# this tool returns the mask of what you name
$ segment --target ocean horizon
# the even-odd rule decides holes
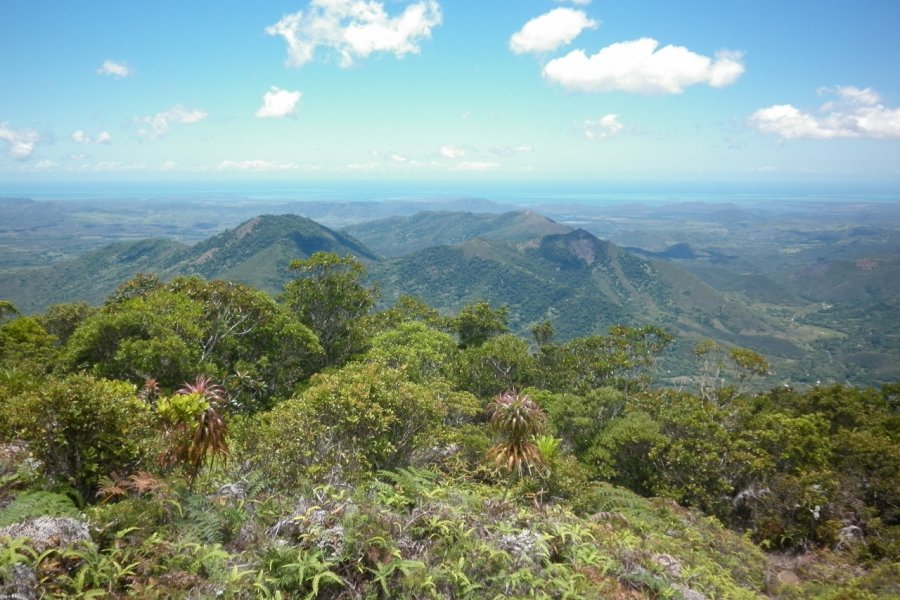
[[[25,198],[38,201],[173,201],[177,200],[212,201],[294,202],[425,201],[467,199],[482,199],[498,203],[522,206],[553,204],[610,204],[694,202],[749,204],[773,202],[900,202],[900,187],[870,184],[848,184],[834,185],[722,183],[718,184],[662,183],[482,182],[307,182],[301,183],[192,181],[97,184],[84,182],[0,185],[0,198]]]

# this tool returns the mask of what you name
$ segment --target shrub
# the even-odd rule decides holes
[[[115,471],[129,472],[137,468],[146,456],[145,442],[150,431],[151,415],[148,407],[136,398],[134,386],[123,382],[100,379],[85,375],[74,375],[61,379],[50,379],[38,388],[15,397],[4,408],[5,418],[19,438],[27,442],[34,457],[42,462],[47,475],[71,485],[86,499],[92,498],[100,477]]]
[[[410,464],[415,452],[434,446],[439,442],[444,419],[450,414],[446,400],[453,396],[438,386],[425,386],[407,382],[403,372],[376,364],[351,364],[337,372],[315,375],[308,388],[297,396],[278,405],[271,412],[259,417],[260,429],[255,440],[245,440],[255,461],[276,484],[290,487],[307,478],[322,481],[349,481],[379,469],[394,469]]]

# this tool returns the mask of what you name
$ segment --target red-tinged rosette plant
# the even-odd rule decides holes
[[[228,457],[227,425],[220,412],[227,400],[227,395],[223,387],[215,383],[208,377],[202,375],[197,377],[194,383],[185,383],[176,391],[175,395],[161,399],[157,405],[157,411],[160,417],[167,425],[167,436],[171,441],[168,448],[161,457],[165,466],[180,464],[184,466],[192,489],[197,476],[208,458],[212,460],[220,457],[223,461]]]

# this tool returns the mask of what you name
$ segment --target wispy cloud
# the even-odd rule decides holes
[[[93,138],[83,130],[80,129],[73,132],[70,137],[74,142],[85,145],[94,142],[96,143],[107,144],[111,143],[112,137],[108,131],[101,131]]]
[[[140,127],[138,133],[152,138],[156,138],[164,136],[168,134],[173,124],[191,124],[196,123],[204,119],[208,116],[207,112],[201,109],[189,109],[180,104],[178,104],[167,110],[154,114],[156,115],[141,117],[135,117],[134,122],[140,125],[150,127]]]
[[[255,113],[257,117],[264,118],[279,118],[296,116],[296,106],[302,95],[302,92],[284,90],[272,85],[269,91],[264,94],[262,107]]]
[[[148,165],[144,163],[126,163],[119,161],[102,161],[92,165],[85,165],[79,170],[84,170],[96,172],[126,172],[145,171],[149,169]]]
[[[463,148],[452,144],[448,144],[440,147],[439,152],[442,157],[452,159],[458,159],[464,157],[466,154],[466,150]]]
[[[616,43],[602,49],[590,57],[582,50],[574,50],[565,56],[552,60],[545,65],[543,72],[545,78],[561,85],[570,91],[597,92],[621,91],[644,94],[680,94],[690,85],[707,84],[713,87],[723,87],[735,82],[743,73],[745,69],[741,61],[742,55],[736,52],[724,51],[717,53],[715,59],[700,55],[680,46],[668,45],[660,48],[657,40],[650,38],[643,38],[636,40]]]
[[[375,161],[369,161],[371,162],[359,163],[353,163],[345,165],[345,169],[351,171],[357,171],[368,172],[381,170],[382,168],[381,164]]]
[[[586,138],[594,140],[599,139],[605,139],[617,135],[624,129],[624,125],[620,122],[618,114],[607,114],[599,119],[593,120],[585,120],[582,124],[582,130]]]
[[[461,171],[470,171],[479,172],[492,171],[497,169],[501,166],[500,163],[495,162],[477,161],[467,161],[456,164],[452,168],[452,170]]]
[[[489,149],[490,152],[496,156],[507,157],[524,154],[528,154],[534,151],[533,145],[518,145],[516,146],[495,146]]]
[[[22,166],[21,170],[28,172],[48,172],[57,170],[58,163],[54,161],[45,159],[34,163],[28,163]]]
[[[262,172],[312,171],[319,170],[320,167],[313,165],[305,165],[292,162],[282,162],[256,159],[239,161],[225,160],[221,162],[217,168],[218,171]]]
[[[133,75],[133,70],[123,63],[111,60],[107,60],[95,71],[99,74],[116,77],[117,78],[124,78]]]
[[[849,86],[826,90],[836,96],[835,100],[827,102],[814,112],[805,112],[789,104],[772,106],[758,110],[749,118],[750,124],[761,132],[775,135],[785,139],[887,138],[900,140],[900,108],[891,108],[884,106],[880,95],[870,88],[863,89]]]
[[[7,122],[0,122],[0,141],[6,142],[7,148],[7,154],[14,159],[23,161],[29,159],[32,155],[36,145],[40,140],[39,134],[34,130],[30,128],[26,128],[15,130],[10,127]]]
[[[324,48],[337,53],[341,67],[350,67],[356,58],[363,58],[378,52],[392,53],[398,57],[411,53],[420,53],[419,41],[430,38],[432,29],[442,23],[441,6],[434,0],[424,0],[410,4],[398,16],[389,16],[382,2],[371,0],[312,0],[306,10],[287,15],[275,24],[266,28],[266,34],[273,36],[281,36],[288,45],[287,65],[299,68],[314,59],[317,48]]]
[[[515,54],[550,52],[570,43],[585,29],[598,27],[598,22],[589,18],[583,11],[565,7],[560,7],[532,19],[527,22],[519,31],[512,35],[509,41],[509,47]]]

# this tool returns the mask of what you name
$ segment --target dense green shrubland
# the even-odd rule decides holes
[[[411,297],[380,313],[373,313],[377,292],[364,283],[362,267],[353,260],[321,255],[293,264],[298,275],[279,300],[244,286],[189,277],[165,283],[147,275],[125,283],[102,308],[62,305],[35,317],[21,317],[4,304],[0,333],[0,593],[11,594],[28,584],[46,597],[135,596],[141,597],[542,598],[754,598],[769,594],[792,598],[887,598],[898,593],[895,565],[900,558],[900,386],[863,390],[840,386],[750,394],[748,381],[766,375],[766,361],[750,351],[699,346],[695,390],[662,389],[652,385],[654,361],[673,340],[659,327],[613,327],[609,333],[556,344],[551,322],[536,324],[533,342],[508,333],[506,310],[478,302],[447,318]],[[803,552],[806,563],[790,566],[767,560],[760,550]],[[81,519],[90,525],[89,534],[69,538],[52,527],[79,528]]]

